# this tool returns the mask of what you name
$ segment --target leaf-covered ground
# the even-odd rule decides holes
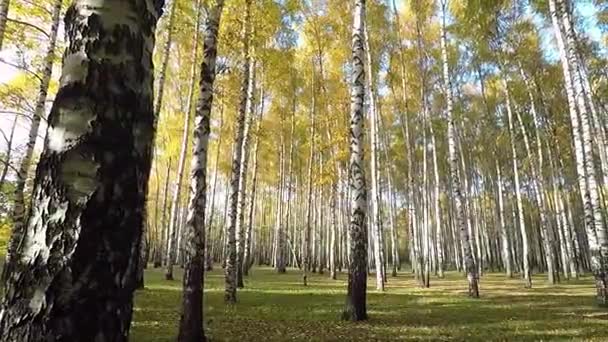
[[[246,280],[246,288],[238,292],[238,305],[226,306],[223,302],[223,274],[221,269],[213,271],[207,276],[205,301],[207,334],[211,341],[408,341],[510,341],[583,340],[608,341],[608,310],[595,306],[593,296],[594,290],[591,278],[565,282],[555,286],[546,286],[543,277],[534,277],[534,289],[523,289],[520,279],[507,279],[501,274],[486,274],[481,278],[481,299],[468,299],[465,294],[466,282],[458,273],[449,273],[445,279],[432,279],[430,289],[420,289],[409,272],[403,272],[398,278],[389,278],[386,293],[377,293],[373,288],[375,281],[371,277],[367,285],[371,286],[368,297],[369,321],[362,323],[343,322],[339,318],[345,295],[345,274],[341,274],[338,281],[329,280],[327,275],[313,275],[308,288],[300,284],[300,272],[290,269],[287,274],[279,275],[268,268],[256,268]],[[177,273],[176,281],[164,281],[162,270],[149,269],[146,274],[146,289],[137,293],[131,341],[142,342],[175,341],[181,298],[181,273]]]

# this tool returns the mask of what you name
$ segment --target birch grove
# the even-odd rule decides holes
[[[462,316],[456,310],[446,320],[444,300],[465,301],[469,320],[487,324],[486,310],[522,303],[531,310],[513,310],[513,321],[502,317],[494,334],[531,333],[531,313],[561,312],[554,304],[577,308],[570,323],[556,318],[555,339],[595,339],[585,324],[600,316],[585,298],[594,297],[598,307],[608,306],[608,108],[607,1],[329,0],[256,1],[252,0],[130,0],[126,1],[0,0],[0,253],[3,257],[0,341],[82,340],[119,341],[145,338],[129,332],[156,326],[147,321],[156,293],[179,293],[180,304],[162,302],[163,309],[179,319],[173,339],[192,341],[250,338],[248,329],[224,329],[228,321],[260,322],[249,309],[258,307],[289,322],[304,306],[295,304],[283,313],[283,295],[302,302],[320,323],[315,334],[284,334],[283,338],[340,339],[340,325],[324,329],[327,311],[349,323],[375,317],[361,329],[361,339],[374,339],[369,330],[389,310],[404,312],[399,321],[416,317],[425,331],[436,313],[446,324]],[[407,327],[408,338],[444,339],[444,327],[420,337]],[[317,291],[341,298],[340,309],[327,297],[317,311]],[[543,306],[529,298],[555,296],[554,303]],[[432,298],[413,305],[403,294]],[[568,328],[577,316],[583,329]],[[271,340],[276,331],[262,327]],[[158,326],[172,323],[158,317]],[[466,339],[457,328],[453,337]],[[484,335],[473,328],[471,337]]]

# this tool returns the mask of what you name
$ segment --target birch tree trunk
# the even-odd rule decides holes
[[[500,170],[500,166],[498,160],[496,160],[497,184],[498,192],[497,197],[498,195],[498,208],[499,224],[502,256],[506,274],[510,279],[513,275],[513,272],[511,263],[512,255],[511,257],[509,236],[505,222],[505,218],[503,196],[503,188],[502,175]]]
[[[593,147],[595,139],[592,135],[588,107],[585,96],[583,81],[580,74],[581,67],[577,59],[576,42],[574,28],[570,18],[571,9],[568,3],[562,0],[557,0],[561,8],[562,20],[565,33],[568,60],[568,64],[572,67],[573,83],[580,120],[583,150],[583,156],[586,174],[585,181],[587,188],[585,195],[584,205],[586,226],[594,228],[596,236],[588,234],[589,245],[591,260],[591,267],[595,277],[598,305],[608,306],[608,236],[600,202],[593,156]]]
[[[94,2],[82,0],[73,3],[66,15],[66,32],[69,42],[65,53],[59,89],[49,116],[49,128],[44,150],[37,169],[29,218],[9,266],[0,316],[0,340],[32,342],[55,340],[59,337],[67,341],[127,341],[132,313],[132,299],[136,284],[136,274],[145,215],[145,206],[155,127],[152,94],[153,81],[152,56],[155,26],[162,7],[162,1],[136,0],[117,2]],[[89,10],[93,3],[97,11]]]
[[[372,194],[371,203],[372,214],[371,219],[373,231],[374,247],[374,254],[376,277],[376,289],[379,291],[384,291],[383,263],[382,256],[382,237],[381,222],[380,203],[381,199],[379,194],[378,173],[378,145],[377,114],[375,89],[373,84],[372,67],[372,59],[369,44],[369,38],[367,34],[367,30],[364,26],[365,53],[366,55],[366,66],[368,77],[366,78],[368,91],[369,107],[370,137],[370,141],[371,149],[370,153],[371,163],[371,190]]]
[[[189,105],[184,116],[184,129],[182,135],[182,141],[178,166],[177,176],[173,185],[174,190],[170,206],[171,210],[169,219],[167,247],[167,265],[165,276],[165,280],[173,280],[173,266],[175,262],[177,245],[177,233],[179,209],[179,204],[181,192],[181,187],[185,166],[188,143],[191,109]],[[167,39],[163,48],[161,67],[159,78],[158,91],[155,106],[155,111],[156,117],[160,117],[163,102],[166,74],[170,56],[170,52],[173,41],[173,29],[177,4],[177,0],[172,0],[167,29]],[[191,101],[194,89],[193,82],[190,85],[190,93],[188,102]],[[192,73],[195,79],[196,67],[194,65]],[[198,42],[198,32],[195,32],[196,40]]]
[[[592,140],[588,115],[580,75],[577,71],[577,65],[574,38],[574,32],[568,14],[568,8],[563,1],[550,0],[549,3],[552,22],[560,53],[569,107],[570,119],[572,127],[579,186],[585,217],[585,224],[591,257],[592,271],[595,276],[598,305],[608,305],[608,295],[606,271],[608,267],[608,239],[600,207],[592,151]]]
[[[311,122],[310,133],[310,144],[307,177],[307,191],[306,214],[306,226],[304,231],[303,267],[303,285],[307,287],[307,274],[310,270],[311,262],[311,248],[310,243],[311,237],[313,208],[312,207],[312,193],[313,175],[312,171],[314,166],[315,146],[315,132],[316,124],[315,126],[316,110],[316,92],[314,60],[313,60],[312,65],[313,69],[312,73],[311,100],[311,105],[310,118]]]
[[[35,104],[34,113],[29,131],[25,152],[20,162],[19,168],[16,175],[16,182],[14,194],[14,201],[11,216],[13,220],[13,224],[12,231],[7,250],[6,260],[2,276],[2,280],[6,280],[6,273],[11,271],[7,268],[13,265],[11,259],[22,239],[26,228],[27,230],[25,213],[26,209],[25,198],[25,189],[28,173],[30,169],[36,143],[38,138],[40,123],[46,112],[45,107],[49,87],[52,75],[57,37],[58,33],[63,0],[56,0],[53,5],[51,31],[50,29],[49,42],[45,54],[43,65],[39,73],[41,74],[38,95]]]
[[[511,102],[507,82],[503,79],[503,85],[505,89],[506,107],[509,131],[510,135],[510,141],[514,178],[518,224],[520,229],[522,241],[522,255],[524,286],[529,289],[532,285],[530,266],[529,245],[524,213],[523,208],[520,182],[519,175],[519,167],[517,153],[515,143],[515,134]]]
[[[211,238],[215,215],[215,204],[217,184],[218,179],[219,161],[222,143],[223,134],[221,134],[224,123],[224,106],[223,101],[220,100],[220,118],[218,139],[215,158],[214,169],[214,178],[212,188],[211,202],[206,213],[207,224],[206,222],[207,230],[207,234],[208,238],[205,239],[205,271],[211,271],[213,268],[213,258],[212,247],[215,246],[210,244],[212,240]],[[219,95],[222,97],[223,95],[220,91]],[[221,239],[217,239],[217,241],[221,241]],[[222,234],[218,234],[219,237]]]
[[[252,153],[253,159],[253,168],[252,172],[253,176],[252,181],[251,198],[249,204],[248,213],[247,228],[245,240],[245,247],[243,259],[243,275],[247,276],[251,267],[253,261],[251,256],[252,254],[252,234],[254,223],[254,212],[258,181],[258,162],[260,130],[261,122],[261,116],[257,119],[255,139]],[[263,101],[264,97],[262,96],[259,101]]]
[[[3,167],[2,172],[0,175],[0,192],[1,192],[8,173],[9,168],[11,168],[11,163],[10,165],[13,149],[13,142],[16,129],[19,117],[20,116],[16,115],[15,116],[11,129],[7,143],[7,151],[5,154],[6,159]]]
[[[365,20],[365,0],[355,0],[352,40],[351,106],[350,125],[350,171],[351,209],[349,229],[350,239],[350,259],[347,294],[345,308],[342,319],[354,321],[367,320],[366,300],[367,278],[367,232],[366,225],[367,187],[366,187],[363,145],[364,135],[365,64],[364,34]]]
[[[191,165],[191,180],[187,219],[184,236],[186,243],[185,255],[186,259],[183,283],[182,311],[179,329],[178,341],[182,342],[201,341],[206,341],[203,326],[203,304],[205,240],[205,218],[207,183],[206,179],[207,170],[208,145],[210,130],[210,115],[213,102],[213,89],[215,78],[218,34],[224,0],[216,0],[214,5],[210,9],[206,19],[203,49],[203,60],[201,65],[200,86],[200,94],[195,115],[195,124],[193,134],[193,151]]]
[[[2,51],[3,44],[5,33],[6,26],[10,4],[10,0],[0,0],[0,51]]]
[[[246,230],[244,226],[244,216],[246,207],[247,195],[247,182],[249,155],[249,151],[250,129],[254,115],[255,72],[256,68],[255,60],[250,56],[249,67],[249,72],[246,98],[245,115],[245,123],[241,148],[241,158],[239,174],[239,187],[237,211],[237,225],[236,229],[237,241],[236,247],[237,251],[237,285],[240,289],[244,287],[243,276],[243,268],[246,238]]]
[[[235,124],[235,130],[234,147],[230,181],[228,218],[227,235],[227,246],[225,276],[225,301],[228,303],[236,303],[237,274],[238,262],[237,258],[236,231],[238,223],[238,203],[240,183],[240,174],[242,158],[242,149],[245,132],[248,91],[250,80],[250,47],[251,25],[251,14],[252,0],[247,0],[246,3],[243,38],[243,62],[241,91],[239,108]]]
[[[460,231],[460,237],[463,248],[468,285],[468,295],[475,298],[479,297],[477,269],[473,258],[469,234],[466,226],[464,212],[460,181],[458,171],[458,157],[455,144],[455,125],[452,110],[452,86],[450,78],[447,51],[447,36],[445,28],[447,7],[447,0],[441,0],[442,10],[441,41],[443,72],[443,78],[446,101],[446,111],[448,123],[448,153],[450,169],[452,200],[454,202],[455,216],[455,220]]]

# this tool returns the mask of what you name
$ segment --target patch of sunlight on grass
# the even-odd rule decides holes
[[[553,286],[547,285],[542,275],[535,276],[533,289],[524,289],[520,278],[507,279],[503,274],[486,273],[481,279],[481,299],[466,298],[466,281],[459,273],[447,272],[445,279],[431,278],[431,289],[420,288],[410,272],[403,272],[397,277],[389,277],[386,292],[380,293],[375,290],[373,274],[368,281],[368,321],[357,323],[340,321],[346,293],[345,274],[339,274],[339,280],[331,280],[328,275],[309,274],[309,286],[305,287],[301,284],[301,273],[291,269],[285,274],[278,274],[269,268],[255,268],[250,276],[245,278],[246,288],[238,291],[236,305],[226,306],[223,301],[224,284],[223,269],[217,269],[210,273],[205,280],[205,324],[208,336],[214,341],[462,341],[516,341],[567,340],[606,341],[608,313],[594,305],[593,280],[587,277]],[[137,292],[131,341],[169,342],[175,340],[180,312],[181,281],[164,281],[162,269],[149,269],[146,273],[146,290]],[[181,279],[181,270],[176,269],[175,279]]]

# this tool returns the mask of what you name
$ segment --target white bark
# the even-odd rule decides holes
[[[34,114],[29,131],[26,148],[20,163],[16,176],[17,177],[14,195],[14,200],[11,217],[13,218],[13,226],[12,233],[7,251],[5,267],[2,279],[7,271],[6,267],[10,264],[10,259],[21,241],[26,220],[25,213],[26,208],[25,203],[25,189],[28,173],[30,169],[39,132],[40,123],[45,114],[46,110],[45,106],[49,88],[55,56],[55,51],[63,0],[56,0],[53,5],[51,28],[47,48],[45,52],[43,65],[39,73],[41,75],[39,89],[34,109]],[[54,139],[54,135],[49,136],[49,146],[60,147],[60,141]],[[64,63],[64,68],[68,69],[71,59],[67,59]],[[61,76],[66,78],[59,82],[64,85],[68,80],[69,76]]]

